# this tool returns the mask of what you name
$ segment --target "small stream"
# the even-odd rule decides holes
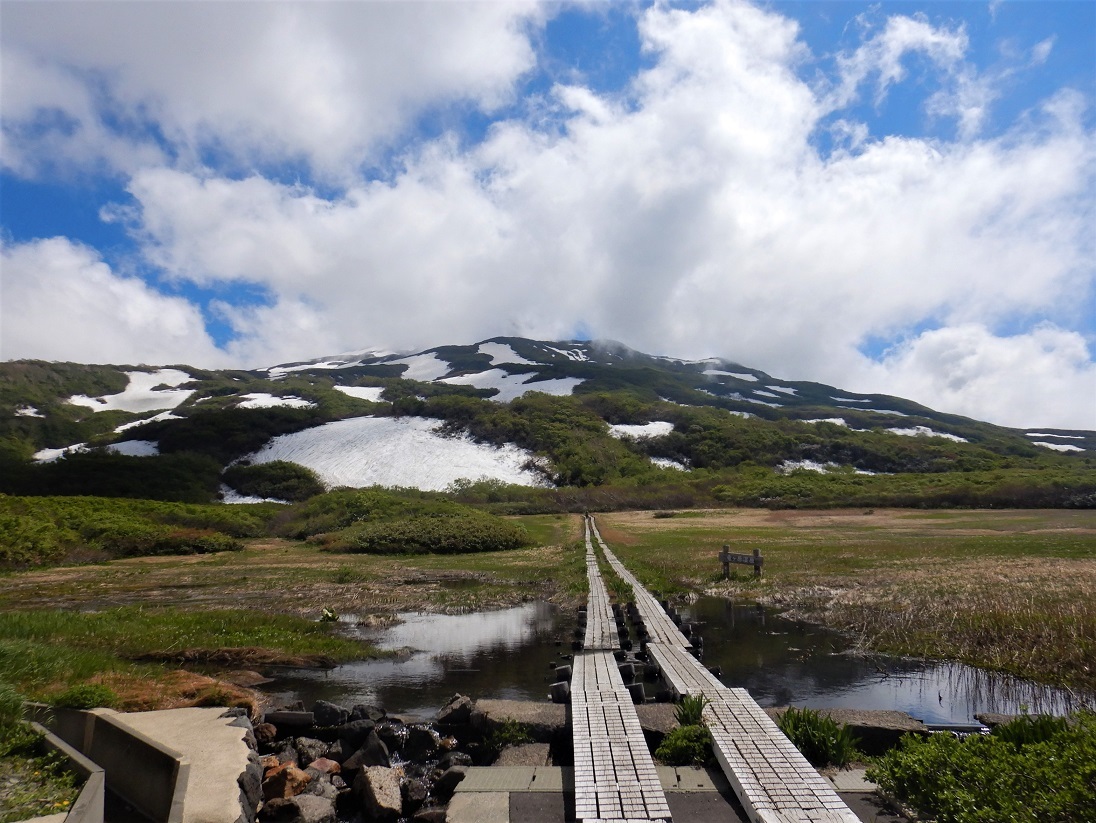
[[[784,705],[899,710],[930,724],[971,723],[980,712],[1018,713],[1023,710],[1061,714],[1094,702],[1092,698],[959,664],[849,654],[850,640],[844,635],[812,624],[789,620],[768,609],[714,598],[704,598],[680,609],[684,620],[700,624],[706,665],[720,667],[725,685],[746,688],[762,706]],[[331,671],[281,670],[266,690],[278,701],[302,700],[307,706],[319,698],[350,707],[357,703],[382,704],[390,713],[426,720],[456,692],[478,699],[546,700],[552,664],[571,654],[570,643],[575,616],[547,603],[535,602],[504,610],[457,615],[401,614],[399,623],[381,630],[349,629],[383,649],[401,652],[394,657],[343,665]]]

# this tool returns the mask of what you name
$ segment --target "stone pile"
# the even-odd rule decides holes
[[[262,823],[332,823],[360,815],[364,821],[413,821],[417,823],[445,823],[445,806],[470,765],[486,765],[496,754],[484,743],[489,728],[486,716],[466,697],[456,694],[430,723],[407,723],[387,715],[383,708],[365,704],[347,708],[320,700],[307,711],[302,704],[267,713],[254,730],[262,777],[258,820]]]

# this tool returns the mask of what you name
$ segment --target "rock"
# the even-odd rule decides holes
[[[299,768],[305,768],[313,761],[325,756],[329,748],[329,744],[311,738],[299,737],[294,740],[294,746],[298,754],[297,761]]]
[[[436,796],[446,799],[452,796],[457,786],[466,776],[466,771],[465,767],[459,766],[453,766],[444,771],[435,783],[434,790]]]
[[[344,742],[348,747],[348,751],[352,752],[364,745],[369,734],[375,727],[375,722],[368,719],[350,720],[341,726],[338,732],[339,740]]]
[[[434,807],[419,810],[412,818],[413,823],[446,823],[447,819],[447,813],[444,808]]]
[[[290,798],[272,800],[264,806],[262,814],[263,820],[281,823],[335,823],[336,819],[335,804],[330,800],[314,795],[300,795]]]
[[[470,698],[457,694],[437,713],[435,720],[440,725],[448,726],[465,724],[469,722],[471,713],[474,707]]]
[[[350,746],[347,741],[341,740],[335,740],[328,748],[325,757],[341,764],[343,762],[361,746]]]
[[[297,766],[299,755],[291,741],[283,741],[282,747],[275,752],[280,763],[292,763]]]
[[[267,722],[258,724],[254,728],[254,734],[257,744],[267,746],[273,743],[277,736],[277,728],[271,723]]]
[[[389,751],[387,747],[374,730],[369,735],[365,744],[342,763],[342,771],[351,772],[367,767],[376,767],[381,766],[386,767],[390,765]]]
[[[364,719],[376,722],[382,719],[386,716],[386,710],[382,707],[370,704],[356,704],[352,709],[350,717],[351,721]]]
[[[488,722],[487,713],[477,707],[470,712],[469,724],[474,731],[481,734],[487,733],[488,727]]]
[[[493,766],[499,766],[524,767],[543,766],[548,764],[550,745],[545,743],[534,743],[504,747]]]
[[[278,766],[281,762],[279,759],[277,754],[269,754],[260,758],[260,764],[265,774],[265,772]]]
[[[248,752],[248,763],[243,772],[237,777],[237,783],[240,789],[240,803],[245,823],[254,823],[258,809],[263,799],[262,785],[264,774],[264,770],[259,757],[255,752]]]
[[[567,710],[565,706],[546,702],[516,701],[508,700],[479,700],[477,706],[488,714],[488,728],[492,729],[508,720],[520,722],[535,742],[551,742],[556,734],[563,731],[567,724]]]
[[[308,774],[291,763],[283,763],[268,772],[262,784],[263,798],[268,801],[279,798],[283,799],[295,796],[303,792],[312,779]]]
[[[433,730],[425,726],[410,726],[408,730],[408,734],[402,748],[402,755],[404,759],[414,762],[420,762],[432,759],[436,756],[439,747],[437,738]]]
[[[315,771],[317,774],[328,775],[340,774],[341,770],[341,765],[336,761],[322,757],[311,762],[305,771]]]
[[[379,725],[375,729],[375,733],[387,747],[390,752],[399,751],[402,747],[407,732],[402,723],[389,721]]]
[[[400,785],[401,770],[378,766],[370,766],[362,769],[355,780],[354,793],[358,796],[363,812],[367,819],[384,820],[396,820],[401,816],[403,803]]]
[[[313,705],[312,710],[315,724],[322,726],[339,726],[350,720],[351,715],[351,711],[335,704],[323,700],[319,700]]]
[[[338,796],[338,789],[324,776],[318,776],[318,779],[314,779],[302,794],[311,795],[321,797],[335,804]]]
[[[469,755],[463,752],[457,751],[453,751],[445,754],[441,757],[438,763],[438,768],[444,771],[452,766],[473,766],[473,758]]]
[[[423,806],[429,794],[427,787],[422,780],[417,779],[413,780],[405,780],[401,786],[401,792],[403,799],[403,812],[404,816],[410,816]]]
[[[267,712],[264,717],[264,722],[273,724],[277,727],[281,727],[306,728],[315,725],[315,720],[313,712],[282,710]]]

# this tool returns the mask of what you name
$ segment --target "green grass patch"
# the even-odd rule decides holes
[[[781,730],[812,765],[818,767],[831,766],[844,766],[853,761],[858,755],[855,737],[847,727],[814,710],[789,707],[779,718],[777,722]]]

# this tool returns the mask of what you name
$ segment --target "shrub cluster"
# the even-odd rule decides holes
[[[925,738],[905,736],[899,747],[887,753],[867,774],[881,789],[940,823],[984,823],[988,821],[1008,821],[1012,823],[1091,823],[1096,820],[1096,713],[1087,710],[1077,714],[1072,723],[1038,721],[1023,718],[998,728],[992,735],[972,735],[962,740],[947,734],[935,734]]]
[[[294,502],[303,501],[324,492],[324,486],[314,472],[298,464],[286,461],[274,461],[254,465],[241,463],[230,466],[223,472],[222,478],[226,484],[242,495]]]
[[[782,731],[811,764],[820,767],[829,765],[840,766],[846,765],[857,757],[856,738],[847,727],[839,724],[831,718],[811,709],[790,707],[779,718],[778,725]]]
[[[339,541],[346,550],[353,552],[384,554],[446,554],[500,551],[519,548],[529,544],[529,536],[522,527],[497,517],[473,510],[459,514],[447,513],[434,516],[416,516],[368,523],[346,530]]]

